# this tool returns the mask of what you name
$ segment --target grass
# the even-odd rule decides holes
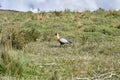
[[[88,78],[98,76],[107,73],[111,72],[113,74],[110,78],[108,74],[99,78],[102,79],[106,77],[108,78],[104,80],[119,80],[120,78],[120,45],[120,41],[119,16],[120,12],[118,11],[105,11],[101,9],[93,12],[86,11],[84,12],[73,12],[69,11],[59,12],[43,12],[38,15],[42,15],[41,19],[37,18],[38,14],[37,14],[31,12],[27,12],[5,11],[0,11],[1,15],[0,14],[0,19],[1,25],[0,23],[1,34],[5,34],[6,33],[1,33],[12,27],[13,33],[11,30],[11,34],[15,33],[14,34],[12,38],[14,37],[15,38],[11,40],[15,40],[17,44],[19,44],[23,45],[24,46],[20,49],[13,48],[11,51],[7,50],[7,52],[10,56],[11,60],[7,62],[7,65],[1,57],[0,60],[0,78],[4,80],[72,80],[80,78]],[[53,35],[57,32],[61,33],[60,34],[60,36],[64,36],[65,38],[69,39],[74,43],[71,45],[66,45],[60,48],[59,44],[56,40],[55,35]],[[4,21],[4,17],[6,17],[9,19]],[[27,44],[20,44],[23,43],[24,42],[27,41]],[[2,50],[0,53],[2,54]],[[30,34],[33,33],[35,34]],[[38,35],[39,32],[39,37]]]

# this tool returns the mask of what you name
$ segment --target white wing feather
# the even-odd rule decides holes
[[[59,41],[63,43],[69,43],[69,41],[68,40],[64,38],[60,38],[60,40]]]

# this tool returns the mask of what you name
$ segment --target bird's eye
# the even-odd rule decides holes
[[[57,33],[54,34],[57,35]]]

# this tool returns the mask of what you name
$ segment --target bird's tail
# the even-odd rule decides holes
[[[69,43],[72,44],[72,41],[69,40]]]

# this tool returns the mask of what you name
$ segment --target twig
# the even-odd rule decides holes
[[[106,73],[93,77],[90,78],[93,79],[99,79],[103,77],[107,77],[105,76],[110,75],[113,73],[109,72],[107,73]]]
[[[86,78],[76,78],[76,80],[90,80],[92,79]]]
[[[92,76],[94,77],[84,78],[77,78],[74,80],[104,80],[108,78],[110,78],[114,75],[118,76],[119,78],[119,76],[110,72],[106,73],[96,76],[98,75]]]

